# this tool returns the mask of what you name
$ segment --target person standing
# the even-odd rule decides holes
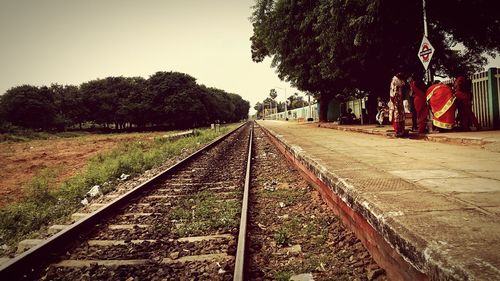
[[[482,129],[481,128],[475,115],[472,109],[472,95],[469,82],[464,76],[460,76],[456,78],[455,85],[455,93],[457,104],[458,113],[460,124],[460,129],[463,131],[469,131],[472,124],[478,130]]]
[[[441,131],[446,130],[451,130],[455,122],[455,114],[456,108],[455,101],[455,97],[452,90],[450,86],[440,83],[436,83],[428,88],[426,94],[426,98],[431,108],[433,116],[433,125]]]
[[[411,112],[412,120],[412,131],[417,131],[417,122],[418,116],[417,118],[417,113],[414,100],[415,98],[415,94],[412,87],[411,86],[411,82],[414,80],[412,79],[414,78],[410,77],[407,82],[407,92],[409,111]]]
[[[426,132],[427,115],[429,110],[426,102],[425,85],[420,78],[417,80],[413,80],[410,82],[410,86],[413,92],[413,96],[415,109],[417,117],[417,121],[418,133],[423,134]]]
[[[377,111],[376,119],[379,124],[378,127],[383,127],[383,125],[384,115],[387,109],[385,104],[382,100],[381,97],[377,97]]]
[[[390,100],[392,104],[393,108],[392,117],[392,122],[396,137],[400,137],[404,135],[405,124],[405,113],[403,103],[403,86],[405,85],[404,78],[402,73],[398,73],[392,79],[390,87]]]

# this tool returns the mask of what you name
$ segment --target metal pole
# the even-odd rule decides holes
[[[426,13],[426,4],[425,0],[423,0],[423,15],[424,31],[424,35],[427,39],[428,37],[428,29]],[[429,83],[432,83],[433,79],[432,71],[431,69],[431,65],[429,62],[429,65],[426,71],[426,78]]]
[[[287,103],[287,101],[286,88],[284,88],[285,96],[285,120],[288,120]]]
[[[274,108],[276,108],[275,115],[276,113],[275,118],[277,121],[278,119],[278,113],[277,115],[278,111],[278,103],[276,100],[275,103],[276,107]]]
[[[426,12],[426,7],[425,0],[423,0],[423,15],[424,31],[424,36],[427,37],[428,37],[427,21]]]
[[[426,4],[425,0],[422,0],[423,6],[423,15],[424,31],[424,35],[427,39],[428,37],[428,30],[426,12]],[[434,132],[433,128],[433,124],[432,119],[433,121],[433,115],[429,106],[429,116],[427,124],[429,134]],[[426,79],[429,85],[433,82],[433,77],[431,68],[431,64],[429,62],[429,66],[426,70]]]
[[[286,88],[276,87],[275,88],[279,89],[284,90],[285,96],[285,106],[284,104],[285,110],[285,121],[288,117],[287,108],[287,101],[286,92]]]
[[[309,114],[308,119],[311,118],[312,118],[312,114],[311,103],[310,97],[311,97],[309,93],[308,96],[308,100]]]

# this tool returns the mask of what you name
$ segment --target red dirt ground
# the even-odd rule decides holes
[[[25,193],[26,188],[37,173],[46,168],[52,168],[57,170],[57,176],[54,183],[59,183],[81,171],[84,167],[87,160],[96,154],[101,153],[115,147],[120,143],[136,140],[145,139],[150,139],[156,136],[165,134],[165,132],[157,132],[155,133],[143,133],[95,135],[88,135],[80,137],[55,139],[51,140],[35,140],[26,142],[10,143],[0,143],[0,208],[23,197]]]

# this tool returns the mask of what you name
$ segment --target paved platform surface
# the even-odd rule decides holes
[[[315,124],[308,124],[267,120],[257,122],[266,128],[299,157],[311,162],[320,169],[328,181],[337,185],[335,189],[344,193],[341,197],[352,207],[363,215],[374,228],[384,233],[391,229],[392,234],[383,238],[415,267],[429,276],[430,280],[500,280],[500,154],[496,148],[500,142],[500,134],[496,132],[455,133],[455,138],[482,138],[484,142],[461,145],[422,140],[389,138],[379,134],[368,134],[323,128]]]
[[[494,131],[480,131],[460,132],[440,133],[438,132],[426,134],[419,134],[415,132],[411,132],[407,138],[454,144],[475,145],[480,146],[491,151],[500,152],[500,130]],[[345,131],[350,131],[385,136],[390,137],[394,137],[394,132],[391,125],[375,126],[377,125],[339,125],[329,122],[327,123],[302,123],[301,125],[315,125],[317,126]]]

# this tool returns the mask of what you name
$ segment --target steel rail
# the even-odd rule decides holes
[[[0,266],[0,280],[20,280],[27,279],[38,273],[40,269],[54,261],[63,253],[72,246],[74,241],[79,240],[86,234],[91,231],[93,227],[104,219],[110,216],[117,210],[124,206],[132,199],[155,184],[166,176],[174,172],[184,164],[191,160],[205,151],[219,143],[249,122],[246,122],[224,135],[219,137],[170,167],[166,169],[147,181],[141,184],[85,217],[51,237],[43,243],[34,247]]]
[[[245,252],[246,244],[247,215],[248,211],[248,202],[250,181],[251,167],[252,152],[253,134],[253,121],[252,126],[250,131],[250,135],[248,149],[248,154],[244,188],[240,223],[238,240],[236,256],[235,261],[235,266],[233,278],[233,281],[243,281],[244,279]]]

